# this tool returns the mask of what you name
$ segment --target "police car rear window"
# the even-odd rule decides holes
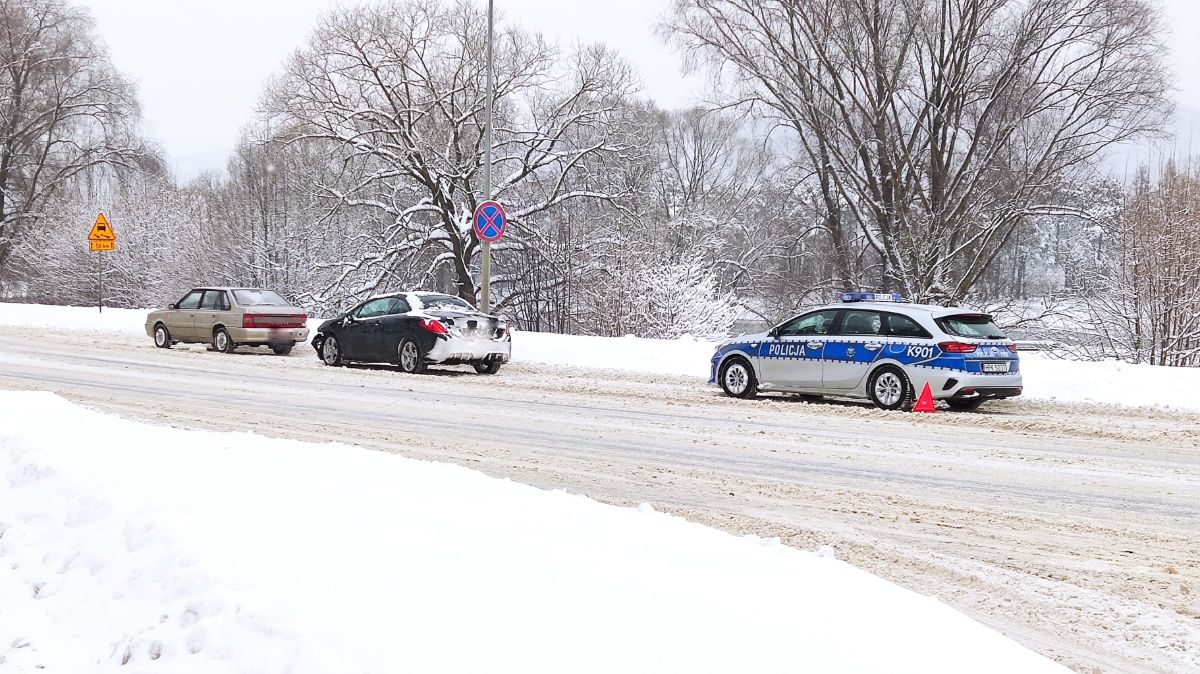
[[[888,326],[888,334],[892,336],[929,339],[932,335],[915,321],[909,317],[897,314],[884,314],[886,318]]]
[[[962,314],[937,318],[936,322],[942,330],[951,335],[959,337],[981,339],[1006,339],[1005,334],[995,325],[990,316],[981,314]]]

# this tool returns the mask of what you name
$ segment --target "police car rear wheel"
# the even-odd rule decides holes
[[[724,364],[720,373],[720,384],[724,392],[731,397],[740,398],[750,398],[757,394],[757,382],[753,370],[748,363],[740,359],[735,359]]]
[[[912,388],[908,379],[900,369],[889,366],[885,366],[875,371],[872,375],[868,384],[868,394],[871,400],[878,408],[886,410],[899,410],[911,403],[912,395]]]

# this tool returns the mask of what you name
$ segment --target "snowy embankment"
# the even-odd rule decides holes
[[[1200,410],[1200,396],[1187,394],[1200,388],[1200,368],[1173,368],[1129,364],[1115,361],[1091,362],[1061,360],[1037,353],[1021,353],[1026,399]],[[513,361],[590,368],[602,368],[667,375],[690,376],[707,379],[714,342],[694,339],[661,340],[630,337],[613,338],[518,332],[514,336]],[[145,310],[106,309],[102,314],[93,308],[0,303],[0,325],[43,327],[59,330],[90,331],[144,337]],[[309,326],[315,328],[321,321],[312,319]]]
[[[1036,400],[1200,410],[1200,396],[1189,393],[1200,389],[1200,368],[1175,368],[1132,364],[1116,361],[1092,362],[1057,359],[1044,354],[1021,352],[1020,357],[1025,389],[1022,397]],[[608,368],[660,374],[670,374],[708,378],[715,342],[691,339],[663,340],[628,337],[617,338],[585,337],[544,333],[515,333],[513,350],[514,360],[583,367]]]
[[[346,446],[309,444],[250,435],[193,431],[146,425],[78,407],[48,393],[0,391],[0,661],[3,671],[61,673],[121,671],[218,672],[773,672],[1006,673],[1067,672],[1063,668],[945,606],[822,554],[797,551],[771,541],[737,537],[643,508],[630,510],[488,477],[472,470]]]

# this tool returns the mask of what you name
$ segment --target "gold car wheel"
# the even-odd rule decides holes
[[[225,329],[221,328],[216,331],[214,337],[213,346],[218,352],[225,353],[232,353],[236,346],[232,341],[228,333]]]

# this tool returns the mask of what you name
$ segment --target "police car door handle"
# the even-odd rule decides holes
[[[864,348],[872,351],[880,349],[883,345],[880,343],[865,343]]]
[[[816,349],[820,348],[824,346],[824,342],[808,342],[806,346],[810,349]]]

